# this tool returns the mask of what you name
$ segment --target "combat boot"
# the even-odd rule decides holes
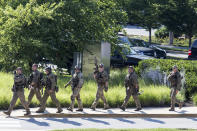
[[[174,108],[170,108],[169,111],[175,111],[175,109]]]
[[[61,113],[63,111],[61,108],[59,109],[58,110],[56,113]]]
[[[122,106],[119,108],[124,111],[126,110],[126,108]]]
[[[10,112],[6,111],[3,112],[3,113],[9,116],[10,116]]]
[[[133,111],[138,111],[142,110],[142,108],[138,108]]]
[[[83,112],[83,109],[78,109],[75,111],[82,112]]]
[[[179,104],[179,108],[180,110],[183,106],[184,102],[180,102]]]
[[[106,110],[110,108],[109,105],[104,105],[104,110]]]
[[[96,109],[95,107],[90,107],[90,110],[91,108],[94,112]]]
[[[30,115],[31,114],[30,110],[27,110],[25,114],[23,115]]]
[[[35,112],[37,113],[44,113],[44,110],[40,110],[40,109]]]
[[[66,109],[70,111],[73,112],[73,109],[70,107],[69,107]]]

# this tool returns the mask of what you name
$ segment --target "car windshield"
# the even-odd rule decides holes
[[[132,44],[130,45],[141,47],[148,47],[148,43],[147,43],[142,40],[133,39],[129,39]]]
[[[129,41],[128,37],[124,36],[123,37],[119,37],[118,40],[119,40],[121,44],[126,44],[130,46],[132,46],[130,41]]]
[[[128,47],[122,47],[122,52],[126,55],[136,55],[137,54],[132,48]]]

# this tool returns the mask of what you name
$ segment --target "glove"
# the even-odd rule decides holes
[[[108,91],[108,87],[105,87],[104,90],[106,93]]]

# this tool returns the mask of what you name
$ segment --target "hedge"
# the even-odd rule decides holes
[[[185,72],[185,82],[186,94],[185,94],[187,99],[188,99],[194,94],[197,92],[197,61],[185,60],[180,60],[162,59],[153,59],[151,60],[145,60],[141,61],[136,69],[136,70],[139,75],[144,72],[147,68],[153,68],[160,67],[160,70],[168,73],[168,75],[170,71],[171,72],[173,66],[176,65],[178,66],[179,70],[184,70]]]

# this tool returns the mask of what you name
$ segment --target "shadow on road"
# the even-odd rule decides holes
[[[122,122],[123,122],[131,124],[135,124],[135,122],[122,118],[113,118]],[[113,114],[115,114],[112,110],[108,110],[108,113]]]
[[[110,123],[100,120],[99,120],[92,118],[82,118],[82,120],[85,120],[97,123],[100,123],[106,125],[110,125]]]
[[[163,121],[151,118],[144,118],[144,120],[151,122],[162,124],[165,124],[165,122],[163,122]]]
[[[80,126],[83,124],[73,121],[71,121],[66,118],[48,118],[45,120],[55,121],[56,122],[60,122],[66,124],[71,124],[75,126]]]
[[[197,121],[197,118],[187,118],[192,120],[194,121]]]
[[[41,122],[34,119],[35,118],[24,119],[16,118],[12,118],[14,119],[21,120],[32,123],[39,126],[49,126],[49,123],[45,122]]]
[[[135,124],[135,122],[133,121],[122,118],[115,118],[115,119],[120,121],[123,122],[131,124]]]

